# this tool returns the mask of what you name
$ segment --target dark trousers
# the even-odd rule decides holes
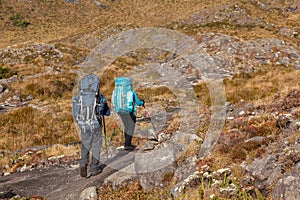
[[[124,127],[125,144],[123,145],[127,146],[130,146],[132,141],[132,138],[134,133],[136,120],[136,116],[132,113],[123,113],[121,114],[120,115],[121,119],[123,123]]]

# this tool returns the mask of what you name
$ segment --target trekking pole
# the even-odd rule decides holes
[[[105,119],[103,115],[102,118],[103,124],[105,139],[106,152],[107,160],[108,158],[108,149],[106,137],[106,132]]]
[[[116,133],[116,129],[118,122],[118,117],[115,122],[113,127],[113,131],[109,139],[109,144],[111,144],[112,138]]]
[[[155,132],[156,132],[156,129],[153,122],[151,118],[150,112],[144,107],[146,106],[143,106],[146,113],[147,119],[148,117],[150,121]]]

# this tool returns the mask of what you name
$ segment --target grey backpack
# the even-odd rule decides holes
[[[93,74],[90,74],[83,77],[80,83],[78,96],[76,96],[72,98],[73,116],[78,125],[82,132],[92,133],[95,129],[101,127],[101,115],[100,117],[96,111],[98,106],[97,103],[97,97],[100,97],[99,92],[100,80],[97,76]]]

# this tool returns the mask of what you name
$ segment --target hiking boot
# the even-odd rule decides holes
[[[85,165],[83,166],[81,166],[80,169],[80,176],[83,177],[87,177],[87,166]]]
[[[126,145],[124,146],[124,150],[129,151],[133,151],[136,147],[137,146],[130,144],[132,145]]]
[[[102,171],[103,170],[101,166],[98,166],[98,167],[92,170],[91,172],[91,176],[94,176],[100,174]]]

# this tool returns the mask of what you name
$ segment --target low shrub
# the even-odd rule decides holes
[[[63,111],[62,109],[66,109],[64,105],[56,105],[58,108],[62,106],[59,110],[55,112],[53,108],[49,107],[50,108],[37,109],[30,107],[22,107],[12,111],[1,114],[0,127],[0,149],[12,150],[21,149],[27,147],[42,145],[47,145],[59,143],[64,144],[75,142],[79,140],[75,125],[73,121],[72,112],[67,110]]]
[[[17,73],[17,72],[8,68],[6,68],[2,66],[0,66],[0,79],[6,79],[11,77],[18,74]]]
[[[9,19],[13,21],[13,25],[20,27],[27,27],[30,23],[27,21],[25,19],[20,13],[18,13],[14,15],[9,18]]]
[[[59,75],[47,75],[41,78],[30,79],[27,81],[23,83],[23,82],[18,85],[14,85],[14,90],[19,91],[21,98],[25,98],[30,95],[37,99],[43,99],[41,100],[51,99],[66,98],[70,98],[71,100],[72,91],[74,86],[75,80],[75,74],[71,74],[67,73],[69,74]]]

